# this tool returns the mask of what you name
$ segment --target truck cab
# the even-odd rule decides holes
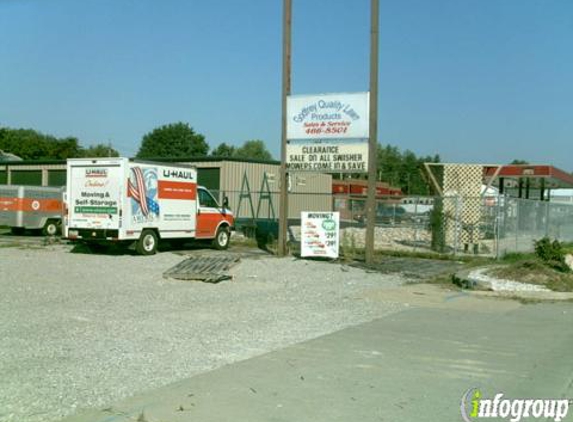
[[[197,213],[196,239],[215,239],[215,246],[222,246],[229,240],[224,237],[230,233],[225,234],[224,232],[234,229],[234,217],[232,213],[228,208],[228,205],[225,199],[223,205],[220,205],[208,189],[202,186],[198,186],[197,193],[198,202]],[[218,236],[224,236],[220,239],[217,239]],[[223,228],[226,230],[219,230]]]

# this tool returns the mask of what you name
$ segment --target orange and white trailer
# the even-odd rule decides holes
[[[111,242],[135,242],[136,249],[140,254],[147,255],[156,253],[159,240],[211,239],[217,249],[227,249],[234,224],[234,218],[225,201],[221,206],[210,192],[197,184],[197,170],[193,167],[152,162],[134,161],[124,158],[95,158],[91,159],[68,159],[67,164],[66,215],[64,227],[64,236],[70,239],[96,244]]]
[[[60,188],[13,185],[0,185],[0,226],[9,226],[14,234],[21,234],[26,230],[42,230],[44,234],[53,236],[59,231],[62,220],[63,204],[62,200],[63,190]]]

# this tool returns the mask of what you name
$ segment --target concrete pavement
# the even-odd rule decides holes
[[[66,422],[113,422],[138,420],[151,422],[206,421],[294,421],[298,422],[341,421],[460,421],[460,398],[467,389],[478,386],[485,396],[494,396],[498,391],[515,398],[550,398],[573,397],[573,307],[570,303],[522,305],[514,301],[478,298],[464,293],[438,291],[430,286],[415,286],[382,294],[386,300],[393,295],[410,304],[410,310],[212,371],[123,401],[105,409],[79,413]],[[383,292],[372,292],[373,299]],[[573,414],[565,420],[573,420]]]

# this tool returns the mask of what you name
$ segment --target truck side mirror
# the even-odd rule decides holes
[[[223,201],[223,208],[228,209],[229,209],[229,201],[227,196],[224,196]]]

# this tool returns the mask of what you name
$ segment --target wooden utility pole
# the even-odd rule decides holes
[[[370,74],[369,117],[369,144],[368,167],[368,192],[366,206],[366,214],[367,220],[365,250],[365,258],[367,264],[372,264],[374,260],[374,246],[376,211],[376,189],[377,155],[377,128],[378,106],[378,55],[379,23],[379,0],[371,0],[371,18],[370,41]]]
[[[282,81],[282,123],[281,146],[280,192],[279,222],[278,245],[278,256],[284,256],[288,253],[287,242],[288,208],[288,177],[286,165],[287,151],[287,137],[286,133],[287,121],[287,97],[291,92],[291,37],[292,15],[292,0],[283,0],[283,58]]]

